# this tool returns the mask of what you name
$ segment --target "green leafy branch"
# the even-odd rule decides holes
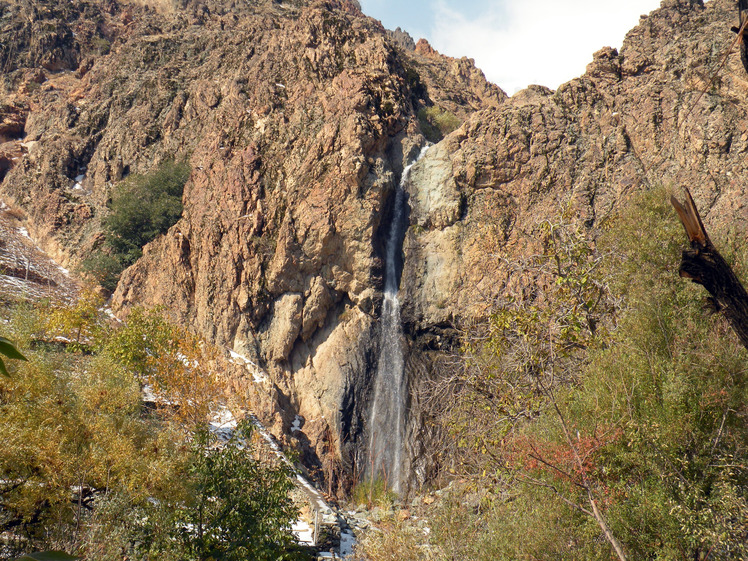
[[[7,338],[0,337],[0,354],[5,355],[6,357],[11,359],[27,361],[27,360]],[[0,373],[9,378],[9,373],[2,358],[0,358]]]

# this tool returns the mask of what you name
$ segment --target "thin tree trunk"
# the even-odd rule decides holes
[[[683,249],[679,275],[703,286],[711,294],[711,301],[717,310],[724,313],[743,345],[748,349],[748,293],[730,267],[711,242],[707,233],[689,190],[685,189],[686,200],[681,204],[675,197],[671,196],[671,203],[675,209],[686,231],[691,248]]]
[[[613,548],[620,561],[628,561],[622,546],[612,532],[598,506],[590,484],[585,473],[584,464],[577,448],[574,444],[572,437],[565,419],[554,397],[551,396],[553,406],[559,418],[567,442],[574,455],[578,465],[582,479],[582,485],[587,495],[588,501],[592,509],[592,513],[607,540]]]

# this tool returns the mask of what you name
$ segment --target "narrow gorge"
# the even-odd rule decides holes
[[[408,474],[402,473],[403,441],[407,409],[409,398],[405,367],[405,354],[399,296],[398,298],[402,244],[409,214],[406,190],[411,168],[425,153],[429,146],[425,146],[420,152],[417,159],[405,167],[397,190],[386,243],[384,296],[379,329],[379,354],[374,382],[373,397],[369,419],[368,475],[371,479],[380,478],[397,493],[401,492],[403,475],[408,479]]]

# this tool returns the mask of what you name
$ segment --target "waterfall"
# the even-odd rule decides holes
[[[415,160],[404,169],[395,197],[395,205],[386,244],[386,261],[384,298],[380,323],[380,352],[374,384],[374,396],[369,425],[370,436],[369,449],[369,474],[371,478],[382,478],[390,489],[400,492],[403,442],[407,386],[404,369],[405,360],[402,343],[402,329],[398,293],[397,254],[400,250],[405,227],[407,197],[404,189],[412,167],[427,151],[426,145]]]

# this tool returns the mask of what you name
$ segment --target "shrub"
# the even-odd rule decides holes
[[[387,508],[391,507],[395,502],[397,495],[387,487],[386,479],[378,478],[363,477],[365,478],[355,485],[351,493],[351,501],[356,505],[365,505],[369,509],[375,506]]]
[[[62,549],[102,561],[113,561],[125,558],[172,561],[308,559],[294,544],[290,528],[297,514],[288,494],[292,484],[285,470],[256,460],[244,426],[234,440],[223,446],[207,430],[206,410],[197,411],[198,403],[210,404],[211,394],[180,375],[198,372],[195,362],[206,359],[201,343],[158,317],[156,312],[139,312],[135,324],[114,330],[93,313],[92,300],[85,300],[67,311],[43,307],[32,314],[25,308],[13,314],[3,330],[19,345],[28,362],[11,361],[10,377],[0,376],[0,530],[4,537],[0,557],[12,558],[23,550]],[[141,377],[134,365],[145,367],[151,379],[164,380],[164,389],[196,413],[184,423],[179,415],[163,416],[146,413],[141,394]],[[61,353],[54,348],[28,344],[32,338],[24,335],[48,328],[97,339],[86,353]],[[6,345],[0,352],[12,358],[21,357]],[[180,394],[180,383],[188,389]]]
[[[92,50],[101,56],[106,55],[110,52],[111,48],[111,42],[105,38],[96,36],[92,38],[91,43]]]
[[[87,272],[106,289],[111,291],[115,288],[122,271],[140,258],[144,246],[165,232],[179,220],[182,212],[182,202],[183,188],[190,174],[190,169],[187,163],[168,160],[148,174],[130,176],[115,189],[109,206],[110,213],[103,222],[106,235],[104,245],[101,249],[83,262],[82,269]]]
[[[285,467],[271,467],[255,459],[251,442],[251,425],[244,421],[239,426],[232,440],[222,445],[206,430],[199,430],[194,437],[190,462],[186,474],[186,483],[190,491],[190,498],[179,513],[182,538],[187,549],[199,560],[243,561],[249,559],[260,561],[275,561],[282,558],[283,552],[293,548],[294,538],[290,529],[299,514],[288,494],[294,486]]]
[[[120,254],[127,256],[127,261],[134,262],[140,255],[142,247],[170,228],[181,217],[183,188],[190,174],[188,163],[169,160],[148,174],[131,176],[118,187],[113,196],[110,206],[111,211],[104,224],[110,235],[109,243]]]
[[[605,233],[593,244],[562,243],[551,253],[532,263],[537,271],[549,255],[565,273],[552,283],[537,283],[531,292],[545,298],[520,305],[518,300],[504,302],[480,333],[479,346],[471,345],[466,376],[447,422],[456,441],[468,452],[465,474],[479,485],[497,485],[491,507],[481,514],[439,508],[430,513],[434,529],[429,541],[444,550],[471,526],[484,524],[491,539],[476,552],[463,552],[461,559],[610,559],[613,551],[592,512],[591,498],[629,559],[740,559],[748,557],[748,470],[742,460],[748,451],[746,353],[722,316],[707,314],[701,290],[677,275],[681,248],[686,239],[664,192],[660,189],[638,198],[605,226]],[[607,301],[616,304],[609,314],[616,322],[589,316],[592,303]],[[599,301],[595,286],[612,295]],[[437,524],[447,518],[458,523]]]
[[[450,112],[437,106],[421,108],[418,112],[418,116],[419,124],[424,135],[429,142],[438,142],[445,136],[457,129],[462,124],[457,116]]]
[[[136,373],[141,381],[149,385],[163,400],[160,407],[165,415],[190,428],[199,426],[207,421],[211,406],[221,395],[217,372],[213,366],[218,351],[189,330],[165,320],[159,308],[150,310],[135,308],[129,316],[126,324],[103,342],[103,354],[111,356],[121,364]],[[179,403],[177,408],[171,403]]]

